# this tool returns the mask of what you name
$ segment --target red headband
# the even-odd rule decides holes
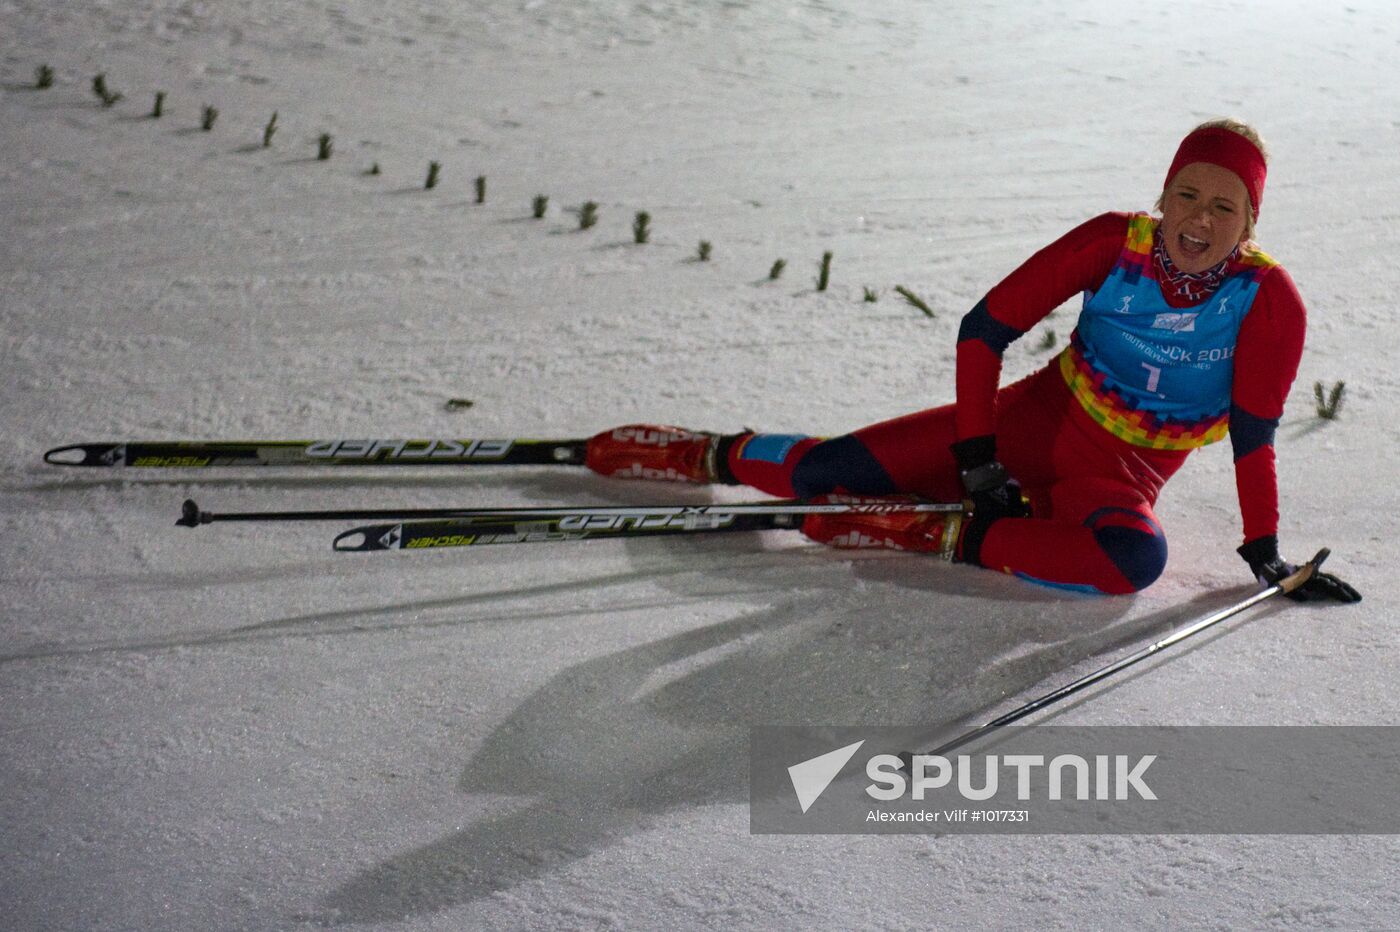
[[[1231,130],[1214,127],[1191,132],[1181,143],[1168,171],[1164,189],[1184,166],[1197,162],[1213,164],[1224,168],[1236,174],[1244,184],[1249,195],[1254,218],[1257,223],[1267,171],[1263,153],[1245,137]]]

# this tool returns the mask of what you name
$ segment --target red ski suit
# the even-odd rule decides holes
[[[1166,564],[1166,538],[1152,509],[1163,486],[1189,455],[1191,447],[1158,449],[1171,438],[1123,439],[1094,418],[1067,381],[1077,353],[1074,343],[1039,372],[998,391],[1002,354],[1008,344],[1078,293],[1097,291],[1123,257],[1133,215],[1112,212],[1092,219],[1041,250],[994,287],[964,319],[957,350],[957,403],[892,419],[831,440],[756,434],[731,446],[725,463],[736,479],[773,495],[806,497],[833,492],[872,495],[911,493],[937,500],[957,501],[963,494],[957,465],[948,447],[957,440],[994,433],[998,457],[1032,502],[1033,518],[1003,518],[987,528],[980,547],[980,564],[1054,586],[1108,593],[1136,592],[1155,580]],[[1251,269],[1259,288],[1235,338],[1228,419],[1245,542],[1277,532],[1278,501],[1273,438],[1302,353],[1306,312],[1293,282],[1283,269],[1265,257],[1268,267]],[[1226,429],[1223,415],[1211,424],[1212,436],[1190,440],[1193,446],[1215,439]],[[1187,306],[1163,293],[1172,309]]]

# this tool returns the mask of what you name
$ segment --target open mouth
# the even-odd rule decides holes
[[[1209,242],[1196,238],[1182,232],[1178,237],[1178,243],[1180,248],[1184,254],[1193,257],[1198,257],[1202,256],[1206,253],[1210,246]]]

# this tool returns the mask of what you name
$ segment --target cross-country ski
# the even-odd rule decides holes
[[[553,543],[606,539],[655,538],[800,528],[804,518],[799,514],[721,511],[710,513],[671,515],[661,513],[630,515],[592,515],[585,513],[504,521],[487,517],[405,522],[357,527],[339,534],[332,541],[333,549],[340,552],[365,552],[391,550],[418,551],[436,549],[509,544]]]
[[[51,465],[95,468],[182,469],[211,469],[227,467],[269,467],[362,466],[387,467],[440,466],[582,465],[586,442],[577,440],[493,439],[344,439],[340,440],[204,441],[141,441],[73,444],[46,450],[43,460]]]

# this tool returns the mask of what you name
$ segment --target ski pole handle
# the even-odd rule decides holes
[[[1300,566],[1291,574],[1275,584],[1283,594],[1288,594],[1300,588],[1313,578],[1320,566],[1330,554],[1330,549],[1324,547],[1310,560]]]

